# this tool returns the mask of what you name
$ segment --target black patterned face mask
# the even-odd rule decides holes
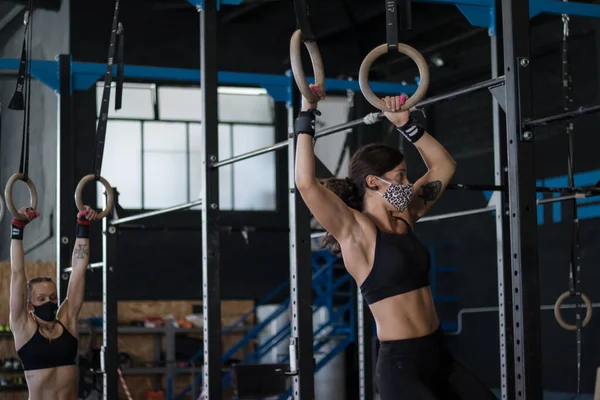
[[[393,183],[378,177],[376,178],[380,180],[389,184],[389,186],[383,194],[378,191],[380,195],[400,212],[404,212],[408,207],[412,199],[414,191],[414,184],[399,184]]]

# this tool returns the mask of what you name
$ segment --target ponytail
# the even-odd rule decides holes
[[[323,186],[324,186],[331,191],[338,197],[349,207],[362,212],[363,202],[363,197],[364,193],[362,193],[359,187],[349,178],[340,179],[338,178],[330,178],[322,181]],[[331,251],[337,254],[341,253],[341,249],[339,243],[331,234],[327,233],[325,237],[321,240],[321,248],[330,248]]]

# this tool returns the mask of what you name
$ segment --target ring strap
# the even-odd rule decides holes
[[[30,102],[31,88],[31,60],[29,56],[32,52],[33,18],[33,1],[28,0],[28,8],[24,17],[24,24],[25,26],[23,43],[16,88],[8,107],[13,110],[24,111],[23,118],[23,130],[19,172],[24,175],[24,179],[28,180],[29,148],[31,100]]]
[[[117,55],[115,59],[117,66],[117,77],[115,99],[115,109],[119,111],[122,107],[122,102],[124,79],[124,28],[122,24],[123,23],[119,23],[117,33]]]
[[[316,39],[311,27],[309,19],[310,11],[306,0],[294,0],[294,4],[297,21],[299,28],[301,32],[303,41],[315,41]]]
[[[108,116],[113,70],[114,65],[118,33],[120,25],[118,21],[120,0],[116,0],[115,4],[115,8],[112,26],[107,66],[104,82],[104,88],[100,111],[100,116],[96,133],[93,164],[93,173],[96,180],[99,180],[101,173],[104,149]],[[122,61],[122,54],[120,54],[120,61]],[[123,78],[118,76],[117,81]],[[121,95],[116,95],[119,100]],[[121,33],[124,31],[121,28]]]
[[[386,35],[388,51],[396,51],[399,41],[399,30],[404,31],[412,29],[411,6],[411,0],[385,0],[386,14]]]

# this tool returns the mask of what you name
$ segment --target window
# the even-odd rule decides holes
[[[102,174],[120,193],[119,204],[126,209],[159,209],[194,200],[200,196],[202,171],[201,166],[201,143],[202,125],[200,115],[202,94],[200,88],[186,87],[157,86],[153,84],[125,84],[123,92],[123,108],[118,111],[114,111],[114,91],[111,98]],[[225,159],[275,143],[274,114],[273,102],[264,89],[219,87],[219,159]],[[222,210],[251,210],[270,211],[276,209],[275,153],[270,153],[219,168],[219,195]],[[97,116],[99,114],[104,87],[102,83],[97,84]],[[102,186],[98,185],[98,205],[104,204]]]
[[[328,169],[330,172],[335,173],[338,163],[341,157],[340,176],[346,176],[350,155],[344,146],[346,137],[351,130],[349,130],[320,138],[316,141],[315,148],[315,154]],[[350,106],[347,97],[337,96],[328,96],[326,100],[321,101],[319,105],[322,115],[317,118],[316,124],[317,131],[348,122],[348,115]]]

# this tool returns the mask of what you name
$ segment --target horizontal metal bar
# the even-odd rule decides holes
[[[490,8],[494,6],[493,0],[412,0],[418,2],[438,4],[445,4],[454,5],[461,6],[459,5],[473,6],[485,8]]]
[[[139,214],[110,221],[110,225],[117,225],[138,220],[154,216],[165,214],[170,212],[188,209],[195,206],[203,204],[200,199],[194,201],[162,209]]]
[[[539,193],[573,193],[600,194],[600,187],[588,186],[572,188],[564,187],[545,187],[536,187],[535,191]],[[505,191],[504,187],[499,185],[477,184],[451,184],[446,188],[449,190],[483,191]]]
[[[103,262],[95,262],[97,263],[92,263],[88,265],[86,269],[89,270],[95,269],[98,268],[102,268],[104,264]],[[70,273],[71,273],[73,269],[72,267],[68,267],[64,269],[63,272]]]
[[[581,193],[576,193],[578,194],[574,194],[568,195],[555,197],[542,199],[537,200],[537,205],[542,204],[558,202],[567,200],[576,199],[586,198],[587,197],[585,194]]]
[[[315,138],[319,138],[349,129],[359,125],[376,123],[381,118],[378,113],[372,113],[363,118],[358,119],[339,125],[334,126],[323,130],[315,134]],[[213,168],[217,168],[260,155],[268,153],[288,146],[288,141],[283,141],[278,143],[233,157],[231,158],[216,162],[212,166]]]
[[[477,214],[484,213],[497,210],[495,205],[487,207],[483,208],[461,211],[443,214],[435,215],[428,217],[421,218],[416,222],[427,222],[440,220],[459,217],[464,216]]]
[[[600,17],[600,6],[597,4],[587,4],[580,1],[575,1],[563,2],[559,0],[530,0],[530,19],[541,13],[556,14],[567,14],[571,16],[594,17]]]
[[[450,331],[446,332],[446,335],[458,335],[462,332],[463,328],[463,316],[466,314],[475,314],[491,312],[497,312],[499,307],[480,307],[476,308],[466,308],[462,309],[458,312],[457,319],[457,331]],[[539,310],[547,311],[554,310],[555,304],[549,305],[541,305]],[[578,306],[575,304],[562,304],[559,309],[573,309]],[[592,303],[592,308],[600,308],[600,303]]]
[[[523,122],[523,126],[526,128],[532,128],[566,120],[573,119],[573,118],[598,112],[600,112],[600,105],[596,105],[592,106],[580,107],[574,110],[566,112],[552,116],[535,119]]]
[[[477,214],[484,213],[491,211],[495,211],[496,207],[494,206],[490,206],[484,208],[468,210],[449,213],[436,215],[419,219],[417,222],[427,222],[440,220],[454,218],[464,216]],[[316,238],[320,238],[326,236],[328,232],[316,232],[311,234],[312,239]]]
[[[424,100],[416,105],[415,109],[430,105],[439,102],[452,99],[462,95],[489,88],[504,85],[504,76],[488,80],[460,89]],[[315,138],[319,138],[343,131],[363,124],[370,125],[379,121],[385,117],[380,111],[355,120],[339,125],[327,128],[315,134]],[[274,151],[288,146],[288,141],[284,141],[278,143],[214,163],[211,167],[217,168]]]
[[[452,99],[481,90],[486,89],[490,89],[496,87],[501,86],[505,84],[504,75],[499,77],[495,78],[484,81],[459,89],[440,95],[431,97],[424,100],[419,103],[414,107],[418,109],[425,106],[432,105],[439,102],[448,100]]]

